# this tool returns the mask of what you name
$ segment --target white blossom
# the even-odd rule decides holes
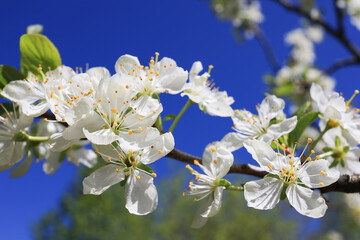
[[[0,116],[0,171],[3,171],[11,167],[22,160],[24,156],[27,152],[25,148],[26,144],[26,139],[18,139],[23,137],[23,134],[20,132],[28,132],[29,129],[33,121],[32,117],[27,116],[21,112],[21,109],[18,113],[14,107],[14,111],[9,112],[3,105],[1,105],[4,110],[6,114],[5,116]],[[23,161],[25,165],[32,161],[32,156],[29,161]]]
[[[241,148],[246,140],[251,139],[258,139],[269,143],[273,140],[279,138],[279,137],[292,131],[295,127],[297,123],[297,118],[296,116],[286,119],[280,119],[279,122],[273,123],[272,124],[271,120],[281,116],[283,114],[283,110],[285,106],[285,102],[281,99],[273,95],[269,95],[271,96],[266,97],[258,107],[257,105],[258,116],[254,115],[246,110],[236,110],[233,119],[234,125],[233,129],[236,131],[236,134],[231,133],[231,138],[233,139],[234,145],[237,145],[237,148]]]
[[[247,150],[258,163],[262,169],[269,172],[271,175],[260,180],[247,182],[244,187],[244,195],[249,207],[264,210],[272,209],[280,201],[280,197],[285,194],[291,205],[301,214],[314,218],[322,217],[325,213],[327,208],[325,201],[319,194],[310,188],[319,188],[327,186],[338,180],[339,176],[339,172],[334,169],[329,169],[329,162],[325,160],[321,159],[314,161],[308,159],[302,163],[299,157],[292,155],[283,155],[279,153],[275,153],[269,144],[256,140],[250,140],[243,144]]]
[[[146,170],[149,168],[144,164],[149,164],[167,155],[174,147],[174,140],[171,133],[167,133],[160,135],[157,129],[149,128],[141,147],[131,149],[121,148],[117,143],[117,146],[111,145],[98,145],[94,146],[98,154],[109,164],[98,169],[83,180],[83,190],[84,194],[91,194],[98,195],[102,193],[111,186],[125,180],[126,206],[130,213],[138,215],[145,215],[155,210],[158,202],[158,197],[156,188],[153,183],[153,179],[157,175]]]
[[[203,153],[202,164],[195,160],[195,165],[199,166],[205,174],[201,174],[193,169],[188,165],[186,166],[195,177],[196,182],[190,181],[188,190],[184,190],[184,197],[186,194],[195,196],[194,202],[196,202],[204,199],[202,206],[200,207],[196,217],[192,224],[192,228],[199,228],[206,224],[207,218],[212,217],[217,214],[221,207],[222,194],[226,187],[222,182],[225,183],[222,179],[228,172],[234,161],[234,157],[228,147],[231,143],[227,142],[227,139],[224,139],[220,142],[214,142],[207,145]]]
[[[184,91],[180,96],[188,96],[190,100],[198,104],[200,109],[209,114],[213,116],[229,117],[233,115],[233,109],[229,106],[234,102],[233,98],[228,96],[226,91],[219,91],[218,88],[213,88],[215,84],[207,80],[209,79],[212,66],[209,67],[209,72],[203,73],[202,75],[198,75],[203,69],[201,62],[197,61],[192,66],[189,76],[189,82],[184,86]]]

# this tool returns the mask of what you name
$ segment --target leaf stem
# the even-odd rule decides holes
[[[195,103],[189,99],[186,103],[182,109],[176,117],[170,127],[168,131],[169,132],[173,132],[173,131],[177,124],[180,119],[185,112],[188,108],[189,107],[193,104]]]

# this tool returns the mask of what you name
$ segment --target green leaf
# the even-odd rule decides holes
[[[153,169],[146,165],[142,163],[138,163],[137,166],[137,168],[139,168],[151,174],[152,173],[154,173]]]
[[[60,55],[57,49],[51,41],[45,36],[38,34],[23,34],[20,39],[20,49],[21,57],[20,61],[21,67],[21,71],[26,77],[29,71],[36,75],[40,76],[38,69],[40,63],[42,68],[47,70],[48,68],[55,69],[56,67],[61,65],[61,60]]]
[[[318,117],[319,116],[319,112],[317,111],[314,111],[304,114],[302,117],[298,118],[298,121],[296,126],[294,130],[290,133],[289,132],[288,145],[292,147],[294,146],[294,142],[298,141],[303,133],[307,127],[313,123]]]
[[[292,82],[289,82],[274,89],[274,94],[277,95],[281,96],[285,96],[289,95],[294,91],[293,84]]]
[[[339,161],[335,160],[330,164],[329,168],[331,168],[337,166],[339,163]]]
[[[11,81],[16,80],[20,80],[24,78],[24,77],[21,73],[21,72],[14,68],[10,66],[6,65],[0,65],[0,88],[2,88]]]
[[[324,147],[322,150],[324,151],[322,152],[328,152],[333,151],[333,148],[328,147]]]
[[[343,149],[343,151],[345,154],[349,152],[350,146],[345,146]]]
[[[173,119],[177,118],[176,117],[176,115],[174,114],[170,114],[166,115],[163,119],[163,122]]]
[[[311,101],[308,101],[306,102],[301,106],[298,108],[296,112],[294,112],[292,116],[297,116],[299,117],[303,115],[310,109],[312,104]]]
[[[335,138],[335,147],[337,148],[341,146],[341,141],[339,137],[337,135]]]
[[[285,200],[286,198],[286,190],[288,186],[288,184],[285,184],[284,183],[283,188],[280,195],[280,200]]]

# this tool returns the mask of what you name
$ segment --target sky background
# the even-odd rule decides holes
[[[19,69],[19,37],[25,33],[27,25],[40,23],[44,26],[44,33],[57,47],[61,55],[63,64],[73,67],[83,67],[89,62],[90,67],[103,66],[108,68],[113,74],[115,61],[123,54],[136,55],[142,63],[146,64],[155,52],[159,52],[161,57],[166,56],[174,59],[179,66],[189,71],[194,61],[201,60],[206,71],[208,65],[214,65],[212,76],[220,90],[227,90],[229,95],[235,98],[234,108],[246,108],[254,113],[256,104],[261,101],[267,88],[262,79],[263,75],[272,72],[256,40],[250,40],[240,44],[233,38],[231,23],[219,21],[210,9],[207,1],[188,0],[176,1],[91,1],[15,1],[3,1],[0,22],[2,33],[0,40],[0,64],[10,65]],[[0,199],[0,230],[2,239],[31,239],[29,227],[52,207],[56,206],[61,195],[65,191],[76,173],[76,166],[64,164],[52,177],[42,172],[42,164],[34,164],[27,175],[19,179],[9,179],[9,171],[0,173],[2,192]],[[200,157],[207,143],[218,140],[231,130],[232,122],[230,118],[213,117],[205,115],[194,104],[184,115],[174,132],[176,147]],[[262,8],[266,18],[262,26],[274,50],[280,64],[284,64],[290,49],[284,44],[284,34],[299,26],[299,18],[269,1],[262,1]],[[334,60],[345,58],[349,55],[339,44],[327,35],[323,44],[316,45],[317,58],[316,64],[321,67],[329,66]],[[350,97],[359,81],[360,68],[350,67],[339,71],[333,75],[338,81],[337,90],[343,92],[345,96]],[[179,96],[167,95],[162,97],[164,108],[164,114],[178,113],[188,99]],[[169,175],[178,167],[183,168],[184,164],[169,164],[170,159],[163,159],[151,166],[158,172],[158,177]],[[235,152],[236,163],[251,162],[250,157],[244,150]],[[355,28],[347,23],[346,28],[354,42],[359,42],[359,34]],[[326,16],[333,18],[333,10],[330,1],[323,1]]]

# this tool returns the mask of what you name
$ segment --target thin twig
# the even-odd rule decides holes
[[[333,28],[333,27],[323,20],[319,18],[315,18],[307,11],[284,0],[271,0],[276,3],[277,3],[283,7],[288,10],[304,17],[310,21],[321,26],[331,35],[338,41],[359,61],[360,61],[360,52],[358,48],[349,41],[345,35],[346,34],[340,34],[338,30]]]
[[[360,65],[360,61],[356,58],[353,57],[351,58],[340,60],[336,62],[332,65],[325,69],[324,70],[323,72],[327,75],[333,74],[335,72],[341,68],[353,65]]]
[[[338,7],[337,2],[339,1],[337,0],[333,0],[333,4],[335,11],[337,23],[337,30],[340,35],[344,35],[345,34],[343,21],[344,17],[344,14],[342,9]]]
[[[262,28],[255,27],[254,30],[255,35],[260,45],[263,50],[265,56],[273,72],[276,74],[280,68],[280,65],[279,65],[271,46],[271,45],[265,35],[261,29]]]

